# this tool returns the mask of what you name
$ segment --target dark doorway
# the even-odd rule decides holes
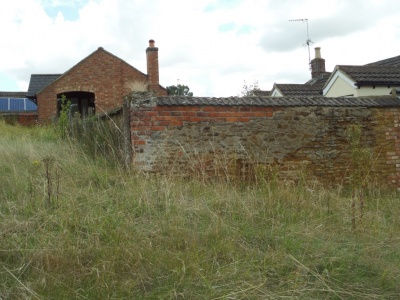
[[[61,99],[62,95],[65,95],[66,99],[71,102],[70,113],[73,117],[77,112],[83,118],[94,115],[95,113],[95,94],[90,92],[67,92],[63,93],[57,94],[57,98],[58,116],[61,110]]]

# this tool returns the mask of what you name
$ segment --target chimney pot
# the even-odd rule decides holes
[[[322,48],[318,47],[315,47],[315,58],[321,58],[321,50],[320,49]]]
[[[320,47],[315,47],[315,57],[312,61],[311,59],[311,70],[312,78],[315,78],[326,73],[325,68],[325,61],[321,56],[321,54]]]
[[[155,48],[155,41],[152,39],[150,39],[149,42],[149,47],[153,48],[154,46]]]

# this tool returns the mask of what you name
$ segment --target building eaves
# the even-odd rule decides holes
[[[350,97],[338,97],[336,98],[319,96],[315,97],[311,96],[301,97],[239,97],[220,98],[200,97],[174,96],[169,96],[157,97],[156,103],[160,106],[251,106],[274,107],[308,106],[339,107],[400,107],[400,99],[390,95],[388,96]]]

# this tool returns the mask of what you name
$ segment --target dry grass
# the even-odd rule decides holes
[[[131,81],[126,84],[127,91],[128,93],[133,92],[143,92],[148,91],[148,85],[146,82],[138,81]]]
[[[128,174],[114,164],[108,164],[104,159],[87,156],[77,146],[57,140],[50,129],[39,128],[27,129],[0,124],[0,219],[0,299],[270,299],[396,299],[400,292],[400,241],[398,234],[400,227],[398,194],[375,189],[367,192],[363,222],[354,233],[351,229],[351,194],[341,187],[326,189],[314,181],[304,181],[294,184],[275,179],[264,180],[260,173],[257,185],[179,179],[164,175]],[[55,183],[57,176],[61,177],[59,191],[51,190],[51,203],[47,201],[49,176]],[[50,157],[54,159],[54,167],[46,168],[45,162]]]

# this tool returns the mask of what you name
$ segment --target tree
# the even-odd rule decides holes
[[[241,91],[240,94],[241,97],[254,96],[256,96],[254,92],[256,91],[260,91],[259,85],[257,80],[252,84],[248,85],[246,81],[245,80]]]
[[[178,84],[177,86],[174,85],[166,87],[169,96],[170,95],[178,95],[192,97],[193,95],[192,91],[191,93],[189,87],[185,85]]]

